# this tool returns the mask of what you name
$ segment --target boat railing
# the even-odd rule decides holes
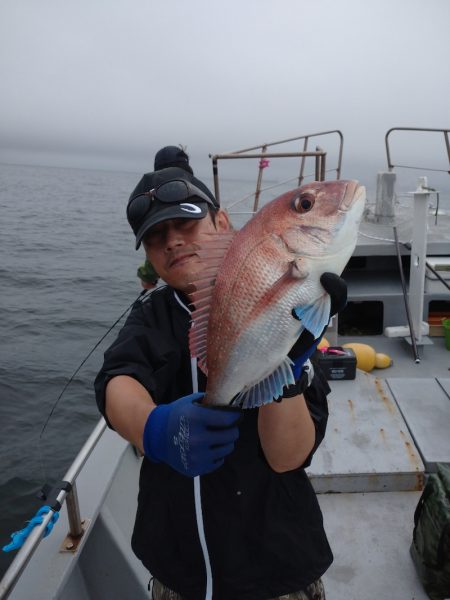
[[[106,429],[106,421],[101,418],[66,473],[59,485],[61,489],[55,491],[52,497],[51,510],[43,516],[42,523],[34,527],[14,559],[0,582],[0,600],[7,598],[13,589],[18,579],[38,547],[55,513],[59,511],[65,500],[68,514],[69,530],[65,542],[65,549],[75,551],[85,531],[80,515],[76,483],[77,478],[89,457]]]
[[[450,174],[450,148],[449,135],[450,129],[423,128],[403,127],[393,127],[387,131],[385,138],[385,142],[388,168],[391,173],[394,168],[398,168],[419,169],[428,171],[445,172]],[[423,166],[396,164],[391,161],[391,152],[389,142],[389,138],[393,132],[400,132],[398,131],[409,132],[418,132],[439,133],[443,134],[448,163],[448,169],[440,169]]]
[[[336,179],[340,178],[343,148],[343,134],[338,130],[327,131],[314,133],[263,144],[235,151],[220,154],[210,155],[212,162],[215,197],[220,204],[220,194],[218,160],[259,159],[256,186],[255,192],[240,199],[235,204],[246,201],[254,195],[253,213],[258,210],[261,193],[287,182],[285,181],[266,188],[262,188],[263,174],[265,168],[268,164],[268,160],[272,158],[300,158],[300,164],[298,174],[287,181],[296,180],[296,185],[300,187],[305,177],[314,176],[315,181],[324,181],[327,172],[336,172]],[[330,135],[337,135],[339,139],[339,147],[336,167],[327,170],[326,165],[327,153],[317,145],[314,151],[307,150],[311,139]],[[301,150],[294,152],[283,152],[270,150],[275,146],[284,145],[301,141]],[[305,175],[306,158],[314,158],[315,162],[314,174]]]

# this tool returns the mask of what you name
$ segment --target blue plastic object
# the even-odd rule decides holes
[[[9,552],[20,548],[24,543],[35,526],[40,525],[43,521],[44,515],[53,510],[50,507],[45,505],[39,509],[34,517],[30,520],[25,528],[11,534],[12,541],[1,549],[5,552]],[[59,512],[53,512],[50,522],[47,524],[44,537],[47,537],[51,532],[55,523],[59,517]]]

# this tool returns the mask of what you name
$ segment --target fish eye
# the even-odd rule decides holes
[[[315,198],[311,194],[307,193],[303,193],[294,200],[294,206],[295,210],[301,214],[308,212],[313,208],[315,202]]]

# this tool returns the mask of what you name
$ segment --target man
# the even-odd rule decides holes
[[[146,259],[144,263],[138,267],[137,271],[137,275],[141,282],[142,287],[146,290],[153,289],[155,288],[158,282],[159,276],[155,270],[150,262]]]
[[[229,218],[181,169],[169,168],[153,174],[153,190],[130,200],[126,214],[136,237],[136,248],[142,242],[149,260],[167,284],[134,308],[114,345],[106,352],[104,365],[96,380],[97,402],[109,425],[143,452],[137,515],[132,540],[133,550],[154,577],[153,596],[154,600],[265,600],[279,598],[300,600],[325,598],[320,578],[333,560],[325,534],[316,497],[305,471],[326,430],[328,384],[316,373],[311,382],[304,368],[297,384],[284,391],[281,401],[239,413],[238,409],[204,406],[196,389],[205,390],[206,379],[191,361],[187,344],[191,309],[188,295],[193,275],[203,268],[197,252],[198,244],[213,232],[229,230]],[[341,279],[329,274],[321,279],[332,299],[332,313],[344,302],[345,292]],[[305,332],[290,354],[300,368],[317,343]]]
[[[194,177],[193,170],[189,162],[189,157],[181,146],[164,146],[155,154],[154,161],[154,171],[143,175],[130,196],[130,200],[136,196],[144,193],[148,191],[153,187],[152,183],[154,172],[173,167],[181,169],[187,173],[193,183],[206,194],[215,202],[215,198],[206,186],[201,181]],[[137,269],[137,274],[144,289],[152,289],[156,287],[159,277],[152,264],[147,260]]]
[[[208,196],[215,203],[215,197],[203,182],[194,176],[193,170],[189,162],[189,157],[182,147],[172,146],[165,146],[158,151],[155,155],[154,162],[154,171],[144,174],[134,189],[130,196],[130,200],[138,195],[146,192],[152,188],[152,181],[154,173],[163,169],[172,168],[182,169],[186,173],[192,183]]]

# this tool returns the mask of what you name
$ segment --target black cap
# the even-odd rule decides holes
[[[154,160],[154,170],[156,171],[171,167],[178,167],[193,175],[193,171],[189,164],[189,158],[182,148],[174,146],[167,146],[160,149],[156,154]]]
[[[164,183],[175,181],[186,181],[191,187],[191,193],[188,198],[183,198],[178,202],[163,202],[153,197],[149,205],[149,192],[143,193],[133,197],[128,203],[127,212],[127,217],[136,237],[136,249],[138,249],[143,238],[150,228],[163,221],[176,218],[201,219],[207,215],[208,207],[219,208],[212,194],[202,182],[181,169],[173,167],[152,172],[150,189],[156,188]]]

